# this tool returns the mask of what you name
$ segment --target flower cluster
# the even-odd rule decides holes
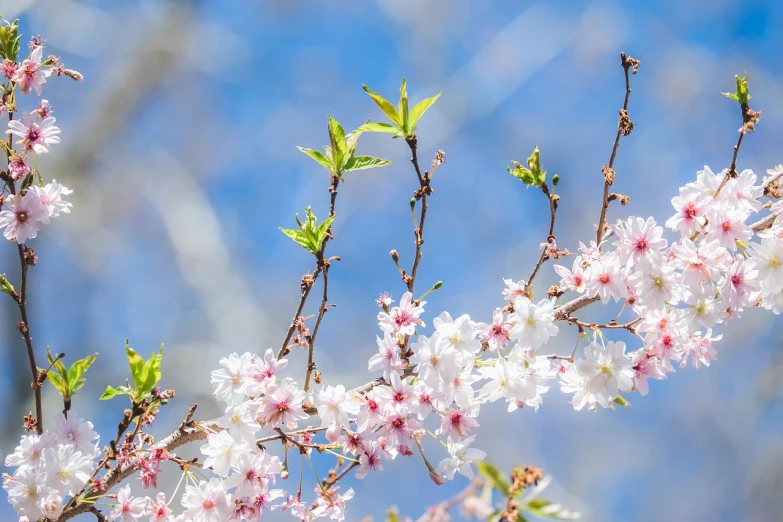
[[[65,500],[80,491],[87,482],[95,465],[94,460],[101,452],[97,443],[98,435],[93,429],[92,423],[60,416],[57,420],[56,428],[53,432],[47,431],[40,435],[33,433],[24,435],[13,453],[6,457],[5,466],[16,469],[13,475],[3,474],[3,487],[7,492],[9,501],[13,506],[20,517],[26,517],[30,520],[37,520],[42,516],[55,521],[62,513]]]
[[[740,316],[745,308],[759,306],[780,314],[783,285],[783,239],[779,202],[772,205],[772,227],[764,231],[762,223],[749,224],[750,217],[763,208],[764,188],[781,176],[777,170],[769,170],[770,178],[758,185],[755,173],[746,169],[733,178],[726,171],[716,175],[707,166],[697,174],[696,182],[686,184],[671,201],[676,213],[665,222],[666,227],[681,234],[671,245],[664,237],[664,229],[651,218],[631,217],[614,225],[614,250],[604,251],[594,244],[582,248],[571,269],[561,266],[554,267],[561,277],[560,287],[590,297],[599,297],[602,302],[621,301],[631,318],[623,327],[639,337],[639,349],[627,354],[623,342],[609,342],[605,346],[594,343],[585,348],[584,357],[560,368],[562,390],[573,395],[573,404],[576,409],[597,404],[606,407],[622,392],[637,390],[643,395],[648,392],[648,379],[663,379],[678,366],[684,367],[689,359],[694,367],[708,366],[718,356],[712,344],[722,339],[712,330]],[[618,327],[616,319],[607,327]]]
[[[16,107],[6,101],[9,97],[0,99],[0,116],[9,113],[7,134],[18,139],[13,143],[21,149],[18,153],[11,148],[7,149],[6,185],[12,187],[11,194],[0,200],[0,226],[6,239],[22,244],[36,236],[39,230],[62,212],[69,213],[71,204],[61,198],[73,192],[55,180],[45,183],[36,163],[36,157],[50,152],[52,145],[60,143],[60,130],[56,125],[52,108],[47,100],[42,100],[34,110],[13,118]],[[65,74],[78,81],[82,79],[79,73],[64,68],[56,56],[43,57],[43,46],[40,39],[33,39],[29,57],[18,63],[6,58],[0,65],[0,73],[7,78],[10,84],[26,96],[33,92],[41,96],[43,86],[52,74],[60,75]],[[18,191],[14,188],[17,182],[21,184]]]

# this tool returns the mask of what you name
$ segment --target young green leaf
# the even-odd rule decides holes
[[[333,167],[329,158],[319,151],[308,148],[298,147],[296,148],[316,161],[328,170],[333,172]]]
[[[12,295],[16,292],[12,284],[8,280],[5,273],[0,274],[0,291]]]
[[[485,461],[481,461],[476,463],[479,473],[486,478],[492,486],[505,496],[508,496],[510,485],[508,477],[491,464]]]
[[[331,216],[318,226],[317,233],[317,240],[320,250],[320,246],[326,238],[326,234],[329,228],[334,220],[335,216]]]
[[[431,105],[440,97],[442,93],[439,93],[433,97],[427,98],[419,102],[411,109],[409,122],[411,133],[415,132],[418,121]]]
[[[158,352],[152,354],[142,367],[141,376],[142,381],[139,387],[139,392],[142,397],[146,396],[151,393],[162,377],[161,367],[163,350],[163,345],[161,344]]]
[[[402,136],[403,134],[400,128],[392,124],[375,122],[371,122],[363,125],[357,129],[363,132],[374,132],[389,133],[394,134],[398,136]]]
[[[521,509],[528,511],[537,517],[560,520],[576,520],[581,517],[581,513],[571,511],[560,505],[547,500],[536,498],[527,503],[528,504]]]
[[[142,378],[142,371],[144,364],[143,358],[139,355],[130,347],[128,338],[126,341],[126,354],[128,361],[131,375],[135,388],[139,389]]]
[[[329,116],[328,121],[328,129],[332,154],[332,163],[339,171],[339,168],[343,163],[348,149],[345,132],[342,126],[333,117]]]
[[[305,222],[300,221],[297,214],[295,218],[299,226],[299,230],[279,228],[281,231],[311,253],[317,255],[326,236],[326,232],[334,219],[334,216],[329,216],[319,227],[317,220],[310,207],[306,207],[306,217]]]
[[[6,21],[4,26],[0,26],[0,57],[8,59],[15,62],[19,60],[19,55],[21,35],[18,34],[18,20],[16,20],[11,23]]]
[[[309,242],[301,230],[286,229],[280,228],[283,233],[292,239],[298,244],[312,253],[315,254]]]
[[[748,75],[746,74],[743,78],[738,75],[735,76],[736,82],[736,91],[733,93],[723,93],[723,95],[736,101],[742,105],[747,105],[751,97],[750,98],[748,87]]]
[[[613,403],[624,407],[631,407],[631,403],[621,396],[618,395],[614,400]]]
[[[365,85],[362,85],[364,90],[373,100],[376,104],[384,113],[397,127],[401,127],[402,121],[399,114],[393,105],[380,95],[372,91]]]
[[[65,396],[66,394],[65,382],[63,380],[60,375],[59,375],[51,371],[47,373],[47,378],[54,387],[61,395]]]
[[[409,124],[408,98],[406,85],[407,85],[406,79],[404,77],[400,88],[399,111],[401,119],[401,127],[406,137],[412,134]]]
[[[97,352],[73,363],[68,371],[67,378],[67,387],[69,392],[69,396],[71,396],[87,382],[83,377],[84,374],[96,360],[98,355]]]
[[[120,386],[115,388],[111,386],[107,386],[106,390],[101,396],[98,400],[109,400],[116,396],[121,395],[133,395],[133,389],[127,386]]]
[[[377,158],[370,156],[358,156],[350,158],[343,168],[343,173],[360,170],[363,170],[372,168],[385,166],[392,163],[388,160]]]
[[[527,160],[527,168],[523,166],[517,161],[511,161],[515,168],[507,168],[508,172],[518,178],[527,185],[540,188],[546,180],[546,171],[541,168],[540,161],[540,152],[536,145],[532,154]]]
[[[139,401],[147,397],[162,377],[160,368],[162,359],[163,345],[157,353],[153,353],[147,361],[146,361],[130,347],[128,340],[126,340],[126,352],[134,385],[134,399]]]

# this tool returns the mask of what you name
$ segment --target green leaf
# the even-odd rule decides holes
[[[297,214],[295,218],[300,228],[300,230],[279,228],[281,231],[311,253],[317,255],[326,236],[326,232],[333,221],[335,216],[331,216],[324,221],[319,227],[317,220],[310,207],[306,207],[306,217],[305,222],[300,221]]]
[[[747,73],[743,78],[738,75],[735,76],[736,82],[736,89],[735,93],[721,93],[725,96],[734,100],[743,105],[747,105],[751,97],[749,94],[748,85],[748,78]]]
[[[354,155],[358,142],[360,136],[363,132],[360,127],[359,129],[353,131],[346,136],[347,149],[344,163],[346,163],[348,159]]]
[[[142,381],[142,374],[144,363],[143,358],[139,355],[130,347],[128,338],[126,341],[126,354],[129,364],[130,371],[134,386],[138,390]]]
[[[417,124],[419,120],[422,116],[435,101],[440,97],[442,93],[438,93],[438,94],[432,97],[423,100],[417,103],[412,109],[410,115],[410,120],[409,124],[412,132],[414,132]]]
[[[536,498],[527,503],[528,504],[521,509],[528,511],[538,517],[551,519],[564,520],[575,520],[581,518],[581,513],[571,511],[559,504],[551,503],[553,502],[547,500]]]
[[[387,160],[373,157],[371,156],[357,156],[351,158],[346,164],[343,169],[343,173],[360,170],[362,170],[389,165],[391,162]]]
[[[152,390],[157,384],[162,376],[160,368],[162,358],[163,344],[157,353],[153,353],[147,361],[146,361],[130,347],[128,340],[126,340],[126,352],[129,363],[132,378],[136,394],[134,398],[137,400],[141,400],[150,394]]]
[[[16,20],[11,23],[5,21],[5,26],[0,27],[0,57],[8,59],[15,62],[19,60],[19,55],[21,35],[18,34],[18,20]]]
[[[317,252],[313,250],[311,245],[301,230],[287,229],[279,228],[283,233],[295,241],[295,242],[314,254]]]
[[[8,280],[5,273],[0,274],[0,291],[12,295],[16,292],[13,286]]]
[[[618,404],[616,405],[627,407],[631,407],[631,403],[625,399],[621,396],[618,395],[614,400],[613,403]]]
[[[338,169],[342,165],[348,149],[345,132],[342,126],[333,117],[329,116],[328,121],[328,129],[332,154],[332,164]]]
[[[331,171],[334,170],[330,161],[324,154],[319,151],[308,148],[298,147],[296,148],[316,161],[328,170]]]
[[[107,400],[111,399],[116,396],[121,395],[133,395],[133,391],[130,387],[126,386],[120,386],[115,388],[111,386],[107,386],[106,390],[101,396],[99,400]]]
[[[527,522],[527,518],[525,517],[521,514],[521,513],[517,515],[517,522]]]
[[[380,95],[372,91],[365,85],[362,85],[364,90],[373,100],[376,104],[395,125],[399,127],[402,122],[400,116],[394,106],[388,101]]]
[[[62,377],[65,380],[67,376],[67,372],[61,358],[53,356],[48,346],[47,348],[47,360],[50,366],[52,366]]]
[[[78,360],[71,365],[67,375],[68,387],[71,395],[80,388],[82,387],[85,381],[82,377],[84,374],[96,360],[98,355],[99,354],[95,353],[82,359]]]
[[[386,123],[373,122],[371,123],[367,123],[361,126],[358,130],[365,132],[374,132],[391,133],[399,136],[403,136],[402,130],[398,127],[394,125]]]
[[[54,387],[61,395],[65,395],[66,391],[65,384],[62,378],[58,374],[51,372],[47,372],[47,378]]]
[[[513,168],[507,168],[508,172],[521,180],[525,184],[530,186],[541,187],[545,181],[546,177],[546,171],[541,168],[540,161],[540,152],[536,145],[532,154],[527,160],[527,168],[523,166],[518,162],[512,160]]]
[[[142,382],[139,389],[141,395],[145,396],[151,393],[162,377],[161,367],[163,351],[163,345],[161,345],[158,352],[152,354],[142,367],[141,376]]]
[[[400,88],[399,111],[401,118],[401,127],[406,137],[412,133],[409,124],[408,97],[406,85],[407,85],[406,79],[404,77]]]
[[[507,476],[501,472],[493,465],[485,461],[481,461],[476,463],[479,473],[486,478],[492,485],[497,490],[507,497],[510,489],[510,484]]]
[[[333,215],[328,218],[318,227],[317,232],[317,237],[319,249],[325,238],[328,230],[334,220],[336,216]]]

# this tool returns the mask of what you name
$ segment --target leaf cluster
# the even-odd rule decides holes
[[[356,156],[355,153],[359,138],[362,132],[361,128],[347,134],[337,120],[329,115],[328,120],[328,131],[330,144],[323,147],[324,152],[309,148],[296,147],[301,151],[316,161],[325,168],[333,175],[341,178],[345,173],[389,165],[391,162],[387,160],[365,155]]]
[[[336,217],[332,215],[325,220],[320,224],[317,223],[317,219],[310,207],[306,207],[306,218],[304,222],[299,219],[298,214],[294,216],[300,229],[286,229],[280,228],[281,231],[311,253],[315,255],[319,254],[322,245],[327,236],[329,228]]]
[[[393,134],[395,138],[400,137],[409,138],[414,135],[418,123],[423,115],[435,102],[441,95],[441,93],[418,102],[409,112],[409,106],[407,90],[407,81],[403,79],[400,89],[400,95],[397,107],[380,95],[374,92],[363,84],[363,89],[389,119],[391,123],[368,122],[358,129],[362,132],[380,132]]]
[[[21,35],[18,32],[18,19],[11,22],[5,21],[5,25],[0,26],[0,57],[16,62],[19,56]]]
[[[529,499],[522,499],[518,504],[519,515],[516,522],[527,522],[524,513],[528,513],[540,518],[559,520],[575,520],[580,517],[580,513],[571,511],[559,504],[538,497],[530,494]],[[511,482],[508,476],[487,461],[477,463],[478,471],[494,489],[498,491],[505,499],[509,499],[511,488]],[[518,499],[525,490],[521,488],[514,493],[514,499]],[[500,511],[498,510],[488,517],[488,521],[496,518]]]
[[[76,392],[83,387],[86,382],[84,375],[97,358],[98,354],[96,353],[76,361],[67,370],[62,361],[62,356],[55,357],[47,347],[47,358],[51,369],[47,373],[47,379],[63,397],[66,411],[70,408],[71,399]]]
[[[108,386],[99,400],[108,400],[120,395],[129,395],[133,404],[138,404],[151,396],[152,392],[162,377],[161,368],[163,345],[161,345],[159,351],[151,355],[146,361],[129,345],[127,338],[125,348],[130,370],[132,380],[132,384],[126,380],[126,385],[116,387]]]
[[[526,161],[528,167],[525,167],[518,162],[512,160],[513,168],[507,168],[508,172],[516,177],[529,186],[540,188],[546,180],[546,171],[541,168],[540,159],[540,152],[536,145],[532,154]]]

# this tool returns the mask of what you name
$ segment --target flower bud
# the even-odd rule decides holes
[[[441,486],[445,484],[446,482],[446,477],[434,470],[429,472],[429,476],[430,478],[436,485]]]
[[[63,72],[64,74],[75,81],[80,82],[82,82],[84,79],[83,75],[77,71],[68,69],[64,69]]]
[[[7,279],[5,274],[0,274],[0,291],[7,293],[10,295],[14,295],[16,293],[14,288]]]

